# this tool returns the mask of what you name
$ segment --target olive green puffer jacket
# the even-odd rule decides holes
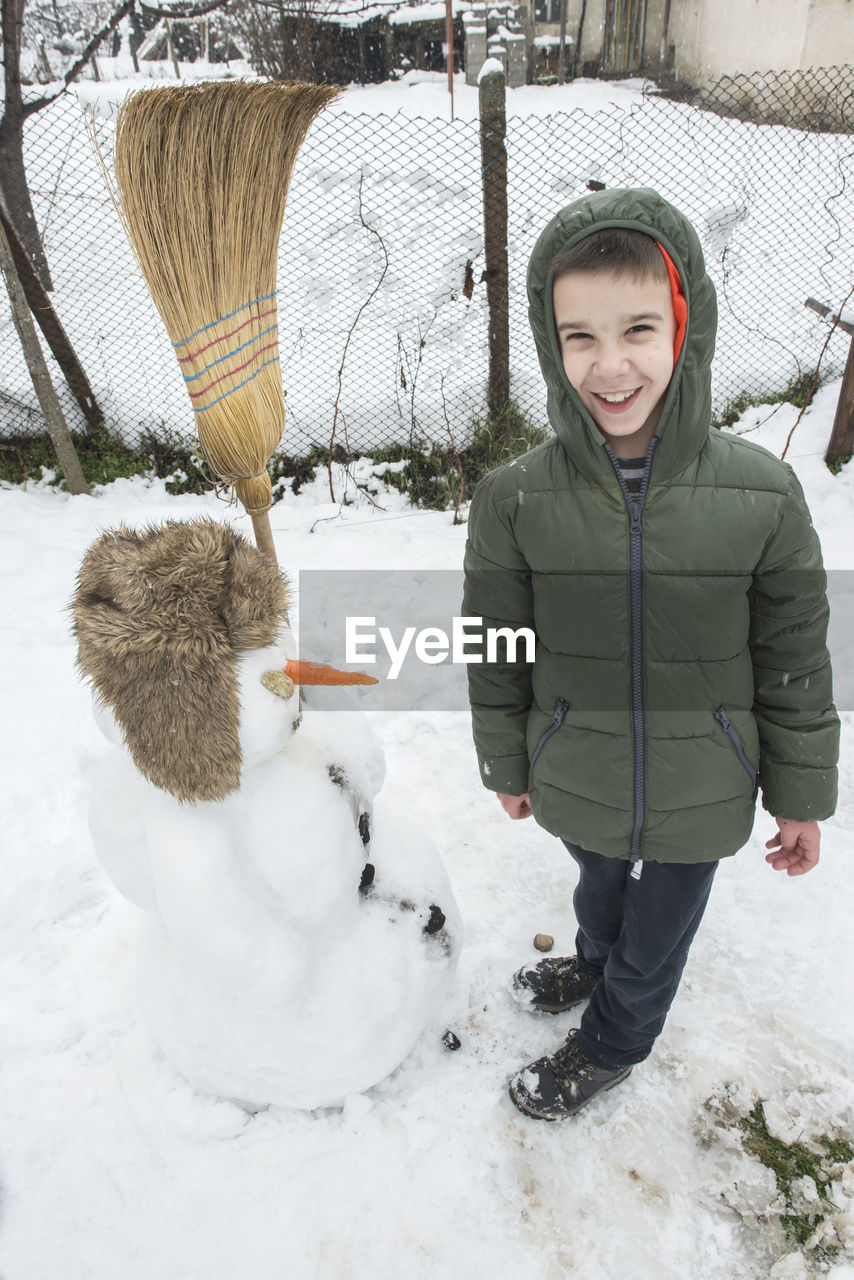
[[[484,785],[515,796],[529,791],[536,820],[550,832],[608,856],[678,863],[715,859],[735,853],[750,837],[758,787],[766,809],[776,816],[804,821],[829,817],[835,809],[838,730],[826,643],[827,607],[820,546],[792,468],[752,442],[710,428],[710,366],[715,342],[716,302],[695,231],[680,214],[651,190],[601,192],[565,208],[539,237],[528,271],[529,314],[548,391],[548,412],[556,437],[482,480],[473,500],[468,527],[464,612],[491,627],[532,627],[538,640],[533,665],[499,649],[497,662],[468,666],[474,735]],[[630,495],[613,456],[566,378],[553,325],[550,262],[586,235],[603,227],[634,228],[662,243],[680,274],[688,307],[686,334],[647,460],[641,494]]]

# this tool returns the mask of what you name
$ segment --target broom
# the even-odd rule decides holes
[[[316,114],[341,91],[333,86],[229,81],[157,88],[134,93],[122,104],[117,117],[114,165],[118,210],[143,275],[172,342],[192,404],[200,448],[212,472],[231,485],[252,520],[257,546],[276,559],[268,514],[273,494],[267,464],[283,434],[285,414],[279,363],[276,293],[277,251],[288,190],[297,153]]]

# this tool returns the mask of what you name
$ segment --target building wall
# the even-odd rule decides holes
[[[696,85],[728,75],[835,65],[851,61],[854,56],[854,0],[672,0],[667,43],[674,46],[676,75],[681,79]]]
[[[601,53],[604,0],[588,0],[583,33],[581,50],[577,57],[577,74],[581,75],[581,65],[585,60],[598,62]],[[581,0],[567,0],[567,22],[566,31],[568,40],[576,41],[582,6]],[[535,21],[533,34],[558,37],[560,32],[560,21]],[[546,9],[550,14],[553,10],[552,0],[546,0]],[[533,16],[534,10],[534,2],[530,0],[529,11]]]
[[[808,25],[805,37],[800,66],[805,68],[812,66],[838,66],[854,62],[854,0],[811,0]]]
[[[581,76],[584,63],[595,63],[598,70],[605,40],[605,22],[606,0],[587,0],[587,4],[580,48],[576,54],[576,74]],[[647,13],[644,66],[644,71],[649,74],[655,74],[659,68],[662,51],[662,40],[666,0],[647,0]],[[582,0],[567,0],[567,37],[576,41],[582,8]],[[534,34],[559,36],[559,22],[537,22]],[[530,0],[532,12],[534,0]],[[551,10],[551,0],[547,2]]]

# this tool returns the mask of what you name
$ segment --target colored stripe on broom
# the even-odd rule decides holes
[[[216,404],[254,379],[260,373],[262,369],[273,363],[278,362],[279,356],[278,355],[263,363],[254,373],[207,405],[199,407],[193,406],[193,412],[199,414],[206,412]]]
[[[222,381],[237,374],[247,367],[263,352],[269,349],[275,349],[277,346],[277,340],[260,348],[247,360],[242,364],[234,369],[224,373],[214,380],[206,387],[199,391],[189,393],[191,399],[196,399],[205,395],[215,386]]]
[[[241,311],[259,302],[264,301],[276,296],[278,290],[274,290],[271,294],[261,296],[243,304],[234,311],[223,316],[198,329],[187,338],[172,344],[176,348],[184,345],[200,334],[210,329],[216,325],[224,322],[230,319]]]
[[[275,324],[263,330],[238,347],[213,361],[203,369],[194,375],[183,375],[186,384],[203,376],[220,363],[235,356],[265,335],[277,329],[279,325]],[[260,350],[269,349],[269,345]],[[243,365],[238,368],[246,367]]]
[[[277,308],[273,308],[250,318],[239,325],[233,330],[226,334],[222,335],[199,349],[182,357],[178,357],[179,363],[186,363],[196,358],[220,342],[226,341],[257,320],[276,314]]]

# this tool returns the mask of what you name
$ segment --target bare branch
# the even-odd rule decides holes
[[[119,23],[133,8],[135,0],[123,0],[122,4],[113,13],[108,21],[93,35],[75,63],[68,70],[62,80],[60,89],[55,92],[24,104],[22,111],[23,119],[27,118],[49,104],[61,95],[89,61],[105,38],[110,35]]]
[[[187,9],[177,7],[161,8],[140,1],[139,6],[140,10],[156,16],[169,18],[181,21],[204,15],[218,9],[223,8],[227,0],[211,0],[207,3],[198,4]]]
[[[260,8],[270,8],[285,16],[308,16],[320,20],[327,18],[344,17],[348,18],[356,14],[371,13],[384,8],[391,12],[399,8],[399,0],[378,0],[374,3],[369,2],[356,7],[343,10],[332,3],[324,4],[317,0],[253,0],[253,4]],[[148,4],[141,7],[148,9]]]
[[[456,443],[451,426],[447,410],[447,405],[444,390],[444,373],[440,380],[440,388],[443,414],[454,460],[459,476],[459,490],[454,515],[453,524],[457,525],[461,523],[460,509],[466,495],[465,476],[461,458]]]
[[[339,405],[342,392],[343,372],[350,343],[361,316],[381,288],[389,267],[389,257],[383,238],[377,230],[367,224],[364,217],[362,201],[362,190],[364,175],[362,170],[359,185],[359,217],[363,227],[377,239],[384,255],[384,268],[375,286],[358,311],[346,339],[338,372],[338,389],[334,406],[333,423],[328,448],[327,466],[331,501],[335,501],[332,473],[332,458],[340,410]]]

